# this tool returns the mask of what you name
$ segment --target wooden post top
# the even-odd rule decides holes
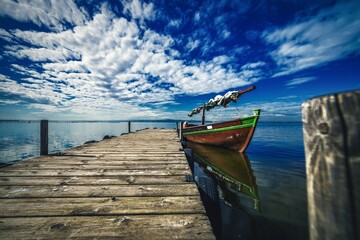
[[[359,226],[360,222],[360,90],[351,91],[326,95],[311,99],[302,105],[302,115],[304,140],[306,159],[309,224],[310,239],[314,240],[329,239],[350,239],[355,240],[360,238],[360,230]]]

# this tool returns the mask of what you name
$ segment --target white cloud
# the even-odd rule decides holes
[[[288,82],[286,85],[287,86],[293,86],[305,83],[311,81],[315,80],[317,78],[315,77],[304,77],[300,78],[296,78],[289,81]]]
[[[299,97],[294,95],[290,95],[288,96],[284,96],[276,98],[280,100],[285,100],[298,98]]]
[[[198,46],[199,48],[200,42],[198,39],[195,40],[189,39],[189,40],[185,47],[190,52],[197,48]]]
[[[215,64],[220,65],[225,64],[231,61],[232,59],[229,57],[225,55],[221,55],[221,56],[214,57],[212,60]]]
[[[1,83],[0,88],[0,92],[15,93],[19,96],[19,100],[27,100],[31,99],[31,101],[36,102],[42,102],[51,103],[56,105],[64,97],[63,94],[58,93],[54,94],[54,88],[51,83],[44,80],[39,82],[33,81],[30,83],[29,81],[21,83],[11,79],[4,80],[0,80]]]
[[[230,37],[231,33],[229,30],[225,29],[224,28],[221,32],[221,35],[223,39],[226,39]]]
[[[199,22],[200,18],[200,12],[196,12],[194,16],[194,20],[195,22]]]
[[[294,100],[292,101],[288,99],[286,101],[258,102],[257,102],[250,104],[246,104],[248,109],[249,107],[254,109],[258,108],[261,109],[261,119],[265,121],[280,120],[281,120],[281,116],[285,118],[282,118],[290,121],[299,121],[300,118],[301,120],[301,101],[296,101]]]
[[[263,37],[267,43],[272,44],[277,48],[270,54],[281,70],[274,76],[280,76],[300,71],[308,68],[320,66],[330,62],[342,59],[352,54],[360,54],[360,1],[346,1],[340,2],[330,8],[324,9],[318,12],[315,16],[299,19],[295,22],[283,28],[279,28],[265,32]]]
[[[0,38],[4,39],[4,40],[9,42],[12,41],[13,35],[7,31],[3,29],[0,28]]]
[[[61,62],[49,63],[45,63],[42,65],[43,69],[50,71],[59,72],[67,72],[82,73],[86,73],[87,71],[85,64],[80,61],[69,61],[65,62]]]
[[[143,20],[150,17],[154,14],[153,5],[136,1],[124,3],[126,12],[133,17],[131,21],[121,17],[117,17],[109,8],[103,5],[100,12],[94,15],[92,19],[79,23],[70,30],[57,25],[57,32],[48,32],[26,31],[18,29],[8,32],[0,32],[9,42],[5,52],[7,57],[32,60],[32,64],[26,67],[15,64],[10,65],[11,70],[19,75],[19,82],[4,75],[0,76],[2,81],[0,91],[14,96],[18,99],[29,103],[31,107],[52,112],[71,112],[75,114],[105,112],[109,115],[117,116],[122,112],[129,118],[141,116],[152,117],[159,116],[164,117],[163,108],[166,104],[177,104],[174,100],[177,95],[193,95],[224,91],[230,88],[237,88],[258,81],[262,74],[263,63],[253,63],[239,70],[231,66],[232,56],[220,55],[208,61],[195,61],[190,63],[182,59],[179,53],[174,47],[174,40],[169,36],[158,33],[145,27],[142,22],[137,22],[133,19]],[[201,43],[194,39],[193,47]],[[154,109],[142,106],[151,105]],[[20,41],[12,43],[13,38]]]
[[[144,21],[146,19],[151,19],[155,17],[154,7],[152,3],[147,3],[143,2],[142,4],[139,0],[127,0],[123,2],[124,8],[124,13],[129,15],[134,19],[138,19],[142,21]]]
[[[214,22],[214,26],[218,33],[217,35],[223,40],[229,38],[231,34],[231,33],[227,25],[228,16],[225,14],[223,15],[221,15],[215,18]]]
[[[64,22],[74,25],[82,25],[86,21],[87,17],[85,13],[80,9],[76,5],[72,0],[64,0],[60,1],[54,0],[50,1],[32,0],[15,1],[9,0],[0,0],[0,16],[5,16],[13,18],[19,21],[26,22],[30,21],[39,26],[46,26],[52,29],[61,30],[66,29]]]
[[[182,20],[180,19],[173,19],[172,21],[171,19],[168,25],[170,27],[178,28],[182,23]]]
[[[15,52],[11,52],[7,51],[5,53],[16,57],[21,59],[22,58],[27,58],[31,60],[36,62],[41,61],[64,61],[67,59],[77,58],[80,56],[78,56],[71,51],[68,50],[64,48],[55,49],[39,48],[25,48],[19,50]]]
[[[260,67],[262,67],[266,65],[266,63],[261,61],[257,62],[251,63],[248,63],[246,64],[241,67],[241,69],[245,70],[256,69]]]
[[[9,77],[2,74],[0,74],[0,81],[7,81],[11,79]]]
[[[0,99],[0,105],[12,105],[17,104],[22,102],[18,100],[12,100],[6,99],[4,100]]]

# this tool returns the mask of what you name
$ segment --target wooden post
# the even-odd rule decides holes
[[[178,135],[179,138],[179,129],[178,122],[176,122],[176,131]]]
[[[203,105],[202,112],[202,125],[206,124],[205,123],[205,105]]]
[[[308,199],[309,226],[310,240],[335,239],[333,240],[344,239],[355,240],[360,238],[360,119],[360,91],[358,91],[347,92],[318,97],[305,102],[302,106],[304,140],[306,156],[307,187]]]
[[[180,122],[180,129],[179,133],[180,141],[183,141],[183,122]]]
[[[41,120],[40,125],[40,155],[48,155],[48,120]]]
[[[128,121],[128,133],[131,133],[131,123],[132,122]]]

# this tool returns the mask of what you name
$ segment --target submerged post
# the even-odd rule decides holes
[[[40,125],[40,155],[47,155],[48,153],[48,120],[41,120]]]
[[[309,224],[310,240],[321,239],[349,239],[354,240],[360,237],[360,191],[360,91],[353,91],[323,96],[306,101],[302,106],[302,115],[304,139],[306,158],[307,185],[308,201]]]

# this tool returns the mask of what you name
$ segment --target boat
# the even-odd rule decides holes
[[[195,108],[188,116],[190,117],[195,114],[202,112],[202,125],[196,125],[188,124],[188,122],[184,122],[182,132],[184,139],[188,141],[204,144],[213,145],[226,148],[240,152],[245,152],[245,151],[249,145],[255,130],[260,114],[260,109],[254,110],[253,116],[246,117],[217,123],[205,124],[205,110],[207,111],[218,106],[228,107],[231,102],[236,102],[242,94],[255,89],[255,85],[242,90],[229,92],[222,96],[218,95],[213,99],[199,107]]]
[[[192,142],[187,142],[186,147],[191,148],[194,159],[203,170],[204,172],[213,176],[217,179],[217,184],[221,191],[220,198],[222,199],[235,208],[252,208],[259,212],[260,212],[260,199],[258,194],[258,190],[255,177],[252,170],[250,162],[246,153],[241,153],[218,147],[209,145],[200,144]]]

